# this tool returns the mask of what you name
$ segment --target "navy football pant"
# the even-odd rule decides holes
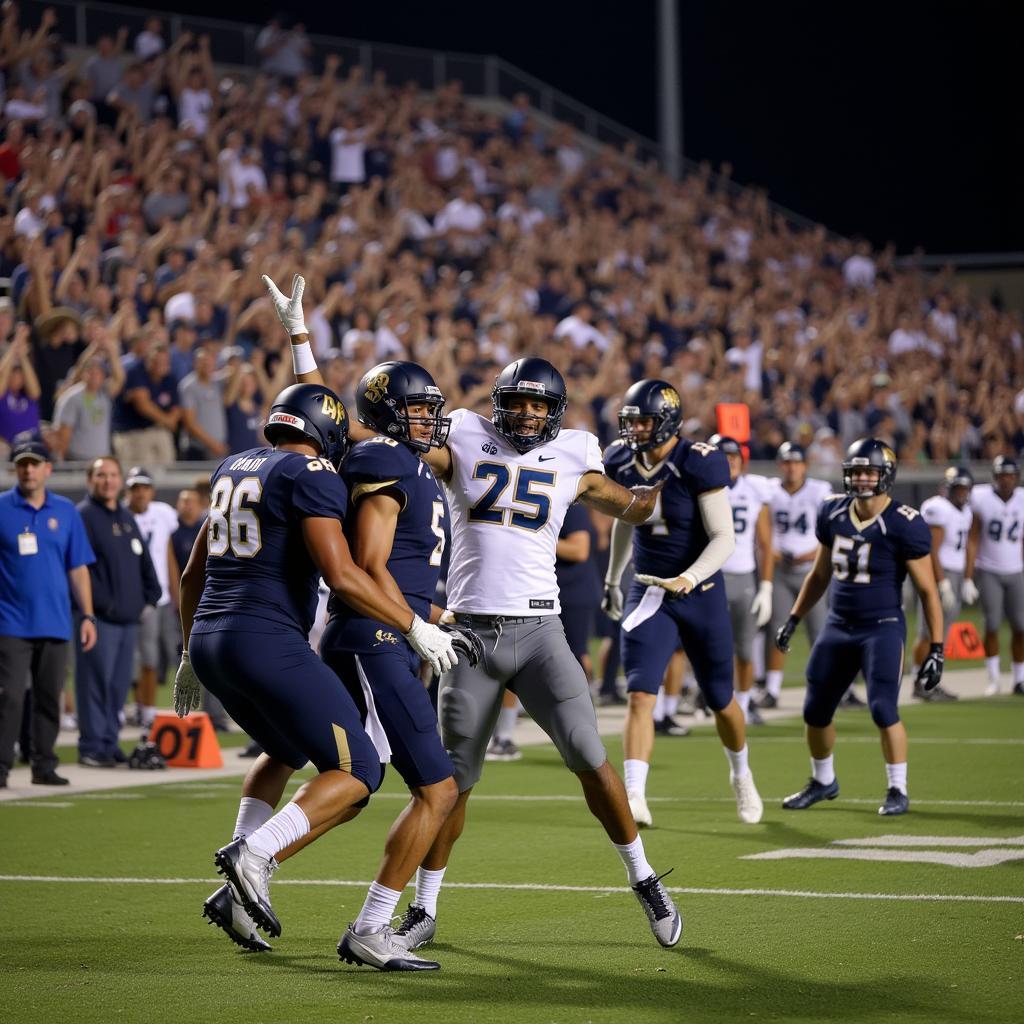
[[[627,597],[621,631],[622,662],[626,673],[628,691],[657,694],[672,655],[681,643],[708,706],[712,711],[722,711],[733,700],[733,636],[723,576],[718,572],[688,595],[677,598],[666,597],[656,611],[649,617],[627,629],[630,615],[639,605],[648,587],[634,581]]]
[[[419,659],[405,642],[376,653],[354,653],[322,649],[323,659],[347,688],[365,723],[367,711],[364,686],[370,691],[376,713],[391,748],[391,761],[409,789],[436,784],[452,776],[454,769],[441,741],[436,714],[427,690],[418,675]]]
[[[830,615],[811,652],[806,671],[807,685],[803,720],[810,726],[822,728],[830,724],[842,697],[859,672],[863,670],[872,719],[879,728],[886,728],[899,722],[898,695],[903,669],[905,622],[902,615],[866,623],[852,623]]]
[[[319,771],[344,770],[363,782],[372,793],[379,787],[382,775],[378,753],[365,732],[352,697],[331,670],[311,649],[305,637],[296,630],[274,630],[270,625],[264,633],[232,630],[191,634],[189,648],[191,663],[199,679],[223,704],[229,715],[272,757],[298,770],[311,761]]]

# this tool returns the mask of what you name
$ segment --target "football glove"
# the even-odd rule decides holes
[[[415,615],[409,631],[403,635],[415,652],[424,660],[430,664],[435,673],[440,674],[451,670],[458,662],[452,635],[437,626],[427,623],[420,616]]]
[[[604,587],[601,608],[611,621],[619,622],[623,616],[624,606],[623,592],[620,586],[606,581]]]
[[[931,644],[928,655],[920,667],[914,683],[925,691],[931,691],[937,687],[941,679],[944,666],[944,649],[942,643],[938,644]]]
[[[483,642],[473,630],[463,624],[455,623],[441,624],[442,631],[451,635],[453,646],[458,653],[465,657],[471,667],[475,667],[484,660],[485,650]]]
[[[264,274],[262,278],[270,296],[279,319],[289,335],[293,337],[297,335],[308,334],[304,319],[302,300],[305,284],[304,278],[297,274],[293,277],[291,296],[285,296],[278,288],[275,283],[269,276]]]
[[[790,641],[800,620],[795,616],[790,614],[785,622],[778,630],[775,637],[775,643],[778,649],[783,652],[788,652],[790,648]]]
[[[193,711],[199,708],[201,700],[201,684],[191,666],[188,651],[184,650],[181,657],[181,663],[176,673],[173,693],[174,709],[177,716],[183,718]]]
[[[968,605],[972,605],[977,602],[979,595],[978,589],[972,578],[967,578],[963,580],[961,587],[961,596],[964,603]]]
[[[755,618],[755,623],[758,630],[764,627],[770,620],[772,613],[772,599],[773,585],[771,581],[763,580],[759,585],[757,593],[750,607],[750,612]]]
[[[945,578],[938,582],[938,590],[943,611],[949,614],[955,610],[956,604],[956,597],[952,583],[949,579]]]
[[[646,574],[636,574],[635,579],[644,585],[660,587],[666,591],[670,597],[676,597],[685,596],[693,590],[696,584],[690,576],[684,572],[676,577],[667,578]]]

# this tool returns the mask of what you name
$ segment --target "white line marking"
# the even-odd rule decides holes
[[[858,849],[829,847],[825,848],[788,848],[741,856],[745,860],[822,859],[837,860],[850,860],[936,864],[961,868],[982,868],[1017,860],[1024,860],[1024,849],[999,850],[993,849],[982,850],[972,854],[946,853],[922,850],[903,850],[862,848]]]
[[[1024,745],[1024,738],[965,738],[943,737],[919,737],[911,735],[909,739],[910,746],[927,745],[949,745],[1016,746]],[[753,742],[755,746],[765,743],[806,743],[805,739],[801,734],[790,737],[756,735]],[[840,735],[837,744],[865,744],[878,745],[878,737],[862,736],[853,736],[847,737]]]
[[[853,838],[834,840],[833,845],[876,847],[984,847],[1007,846],[1011,847],[1024,845],[1024,836],[1000,838],[900,835],[884,835],[876,837]]]
[[[138,800],[143,799],[143,794],[128,792],[123,792],[114,791],[110,792],[100,792],[79,794],[74,796],[74,800],[114,801],[122,800]]]
[[[814,899],[841,899],[909,902],[967,902],[1024,904],[1024,896],[952,894],[914,894],[843,892],[825,892],[779,889],[733,889],[690,887],[667,887],[670,892],[685,895],[730,896],[767,896]],[[219,883],[214,878],[161,878],[25,875],[0,875],[0,882],[92,884],[187,885],[215,886]],[[630,888],[615,886],[576,886],[529,883],[446,883],[445,889],[501,891],[527,891],[608,894],[613,893],[630,893]],[[280,885],[366,888],[371,884],[369,880],[279,879],[274,882],[275,887]]]
[[[69,802],[50,800],[32,801],[34,800],[15,800],[6,802],[2,806],[6,806],[22,808],[46,808],[65,809],[73,807],[73,803]]]

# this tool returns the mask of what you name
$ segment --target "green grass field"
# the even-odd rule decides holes
[[[842,712],[836,763],[842,797],[806,812],[782,812],[777,800],[803,783],[808,764],[799,722],[770,724],[751,737],[752,765],[766,803],[765,823],[752,827],[737,822],[724,757],[709,728],[686,739],[659,739],[649,786],[656,827],[644,834],[649,858],[674,887],[687,924],[679,947],[664,951],[655,943],[618,862],[551,747],[528,749],[522,763],[488,765],[442,892],[435,954],[443,970],[433,975],[387,975],[338,963],[333,945],[360,905],[403,793],[393,774],[365,813],[291,860],[275,878],[274,903],[285,929],[272,954],[244,954],[200,918],[201,901],[215,886],[211,852],[228,839],[237,806],[237,781],[192,782],[0,804],[0,1020],[17,1024],[41,1021],[390,1022],[618,1022],[774,1019],[793,1021],[1009,1021],[1019,1018],[1024,966],[1024,700],[1010,699],[909,707],[911,815],[885,820],[875,814],[885,784],[875,731],[865,713]],[[841,839],[881,842],[882,856],[1021,857],[976,868],[911,860],[745,859],[748,855],[790,849],[864,852],[862,847],[828,845]],[[928,837],[920,848],[887,846],[883,836]],[[612,740],[609,752],[618,764],[622,749]]]

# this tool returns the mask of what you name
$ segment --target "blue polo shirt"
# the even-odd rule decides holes
[[[67,574],[69,570],[94,563],[95,558],[80,515],[74,504],[62,496],[46,491],[44,504],[38,509],[31,507],[16,487],[0,494],[0,635],[27,639],[46,638],[70,640],[72,635],[71,602]],[[19,540],[19,535],[29,535],[32,539]]]

